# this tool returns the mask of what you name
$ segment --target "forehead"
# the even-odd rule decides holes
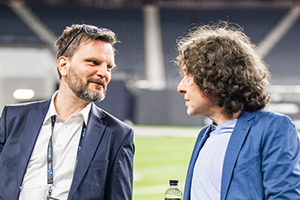
[[[100,40],[94,40],[88,39],[90,40],[85,40],[80,42],[79,47],[80,48],[89,48],[98,49],[98,48],[109,52],[110,53],[114,54],[114,49],[112,44],[108,42]]]
[[[105,42],[100,40],[88,40],[86,41],[81,42],[77,50],[74,55],[77,54],[86,56],[105,57],[113,60],[115,55],[113,46],[109,42]]]

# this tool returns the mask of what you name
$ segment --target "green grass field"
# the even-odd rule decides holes
[[[135,137],[135,141],[136,151],[134,161],[134,179],[133,200],[157,200],[164,199],[164,193],[168,186],[169,179],[175,178],[179,180],[179,187],[183,190],[186,173],[190,158],[191,153],[196,139],[196,137]]]

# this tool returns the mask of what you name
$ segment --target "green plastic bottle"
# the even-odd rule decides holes
[[[164,195],[164,200],[182,200],[182,196],[183,196],[182,192],[178,187],[178,180],[176,179],[170,179],[169,183],[170,185],[170,186],[166,191]]]

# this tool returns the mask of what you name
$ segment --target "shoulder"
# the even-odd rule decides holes
[[[4,113],[15,114],[20,114],[24,112],[28,112],[30,110],[36,110],[41,108],[48,107],[50,104],[50,100],[42,100],[44,101],[39,101],[23,103],[15,104],[9,104],[4,107],[2,115]]]
[[[252,132],[256,132],[257,135],[259,131],[260,132],[267,135],[276,132],[277,137],[278,136],[282,134],[284,135],[288,132],[296,136],[297,136],[297,130],[293,122],[289,116],[283,114],[262,110],[256,110],[258,111],[248,112],[243,112],[239,119],[238,120],[239,125],[244,126],[244,127],[250,125],[251,127]]]
[[[290,117],[284,114],[272,112],[264,110],[259,110],[251,112],[245,111],[243,111],[239,119],[240,120],[246,120],[250,121],[254,120],[255,123],[262,123],[264,124],[278,122],[293,123]]]
[[[279,125],[283,123],[284,124],[293,124],[293,123],[290,117],[284,114],[271,112],[270,111],[260,110],[258,111],[257,112],[257,121],[263,121],[267,123],[271,123],[273,125]]]
[[[123,130],[127,132],[133,129],[131,127],[119,119],[108,112],[102,109],[95,104],[92,105],[92,110],[94,114],[96,114],[99,118],[107,123],[108,127],[114,127],[114,129]]]
[[[134,132],[132,128],[108,112],[103,110],[94,104],[93,104],[90,116],[89,120],[92,120],[97,123],[95,124],[100,123],[97,125],[104,125],[105,129],[104,133],[104,137],[110,138],[104,141],[110,141],[111,145],[116,147],[113,149],[119,149],[120,146],[127,146],[131,148],[132,148],[133,144]],[[92,117],[97,117],[93,119],[92,119],[90,118]]]
[[[36,101],[23,103],[13,104],[7,104],[5,107],[12,109],[18,109],[35,107],[39,106],[38,107],[42,105],[49,104],[50,102],[50,100],[42,100],[40,101]]]

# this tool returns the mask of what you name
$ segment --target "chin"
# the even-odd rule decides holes
[[[190,116],[195,116],[200,115],[195,112],[187,110],[187,114]]]
[[[187,114],[190,116],[194,116],[192,112],[188,110],[187,109]]]

